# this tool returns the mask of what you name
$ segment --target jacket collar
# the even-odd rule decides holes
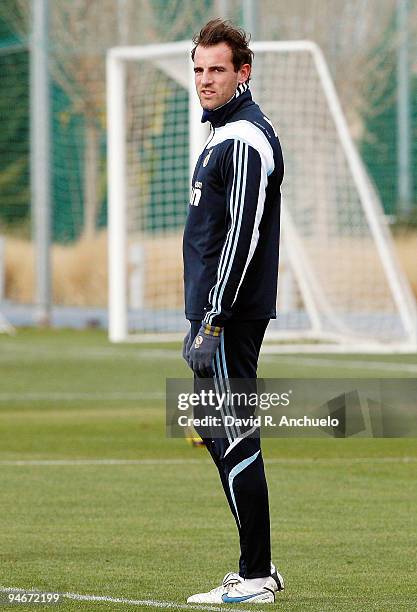
[[[253,100],[249,88],[249,84],[246,82],[239,85],[233,97],[227,102],[218,108],[211,110],[204,109],[201,121],[203,123],[209,121],[213,127],[219,127],[225,124],[232,114],[233,115],[238,110]]]

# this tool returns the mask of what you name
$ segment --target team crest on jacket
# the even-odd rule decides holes
[[[203,167],[206,167],[208,163],[213,150],[214,149],[211,149],[204,159],[203,163]]]

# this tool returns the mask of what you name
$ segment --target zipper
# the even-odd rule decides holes
[[[210,124],[212,133],[211,136],[207,142],[207,145],[206,143],[205,148],[207,148],[207,147],[213,139],[214,137],[215,132],[215,128],[211,122]]]

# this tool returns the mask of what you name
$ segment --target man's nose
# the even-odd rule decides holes
[[[212,77],[210,72],[208,71],[203,71],[202,78],[202,84],[204,84],[206,85],[212,82]]]

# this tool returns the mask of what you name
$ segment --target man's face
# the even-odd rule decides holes
[[[249,64],[244,64],[236,73],[232,60],[232,52],[229,46],[225,43],[220,43],[216,45],[207,47],[198,45],[195,52],[194,61],[194,68],[196,89],[200,100],[201,106],[207,110],[212,110],[224,104],[231,99],[238,85],[246,81],[250,73],[250,68]]]

